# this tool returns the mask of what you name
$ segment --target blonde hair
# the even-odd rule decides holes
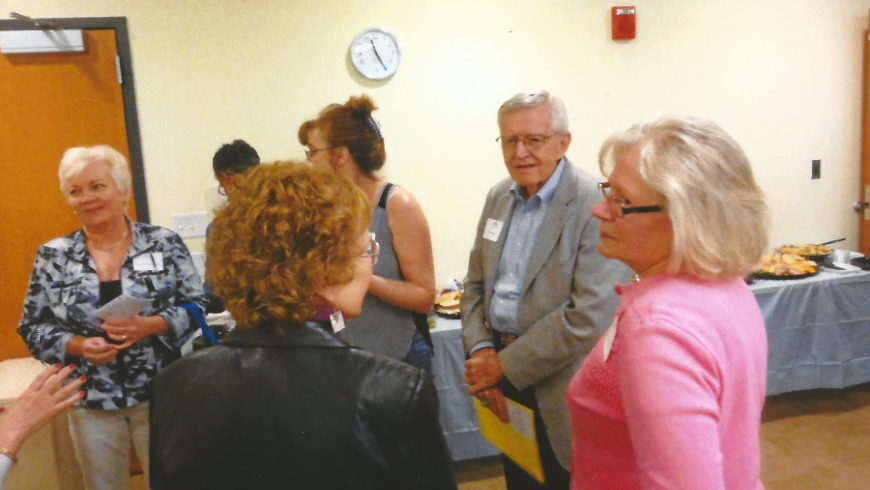
[[[666,199],[665,207],[670,217],[674,237],[670,273],[688,273],[707,279],[720,279],[747,274],[755,268],[768,243],[768,210],[763,193],[755,181],[751,166],[740,146],[716,124],[710,121],[683,115],[667,115],[654,121],[635,125],[611,136],[604,142],[599,153],[599,166],[606,176],[611,172],[618,153],[632,146],[640,145],[639,165],[642,178]]]
[[[126,158],[118,151],[107,145],[97,145],[89,147],[74,147],[66,150],[59,164],[58,174],[61,192],[66,196],[69,191],[68,180],[77,175],[86,167],[92,163],[101,163],[108,166],[112,178],[122,195],[129,198],[132,179]]]
[[[360,233],[369,226],[370,205],[361,190],[347,178],[300,162],[283,161],[254,167],[246,172],[238,184],[237,195],[216,216],[207,245],[207,273],[215,290],[240,325],[254,326],[267,321],[303,321],[316,311],[318,303],[314,288],[316,284],[329,285],[350,283],[354,276],[354,260],[358,257],[357,243]]]

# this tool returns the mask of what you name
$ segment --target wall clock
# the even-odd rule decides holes
[[[397,37],[391,32],[384,28],[372,27],[363,30],[354,37],[350,47],[352,63],[359,73],[365,77],[374,80],[379,80],[387,78],[395,74],[401,61],[402,54]]]

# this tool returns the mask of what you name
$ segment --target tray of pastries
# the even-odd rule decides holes
[[[435,305],[435,311],[440,315],[451,318],[460,318],[460,299],[462,294],[462,290],[455,291],[447,291],[442,293],[436,298]]]
[[[755,271],[754,276],[759,279],[789,280],[800,279],[813,276],[818,274],[818,267],[817,263],[800,255],[785,253],[764,254],[759,268]]]
[[[820,264],[825,261],[825,259],[829,257],[833,250],[833,248],[827,245],[809,244],[795,244],[791,245],[783,245],[776,250],[781,254],[789,254],[801,256]]]

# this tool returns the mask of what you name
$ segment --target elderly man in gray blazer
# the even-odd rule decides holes
[[[505,423],[509,420],[505,396],[534,410],[535,426],[547,483],[542,487],[509,459],[503,458],[508,490],[539,488],[568,489],[571,454],[571,432],[565,396],[566,386],[615,313],[618,301],[613,285],[630,280],[630,271],[619,263],[598,255],[599,231],[597,220],[592,219],[591,209],[601,198],[595,177],[573,166],[564,156],[571,141],[564,104],[546,91],[518,94],[500,106],[498,120],[503,157],[510,176],[490,189],[478,226],[461,303],[463,342],[469,358],[465,366],[469,391]]]

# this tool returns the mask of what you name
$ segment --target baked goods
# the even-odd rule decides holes
[[[804,276],[816,273],[818,269],[817,264],[799,255],[786,253],[763,254],[761,264],[756,272],[756,276]]]
[[[447,316],[456,317],[460,316],[460,299],[462,294],[462,290],[458,290],[456,291],[448,291],[441,294],[436,298],[435,305],[435,309],[437,313]]]
[[[785,245],[778,248],[777,251],[782,254],[792,254],[805,257],[810,256],[822,256],[830,254],[833,250],[830,246],[813,244],[795,244],[793,245]]]

